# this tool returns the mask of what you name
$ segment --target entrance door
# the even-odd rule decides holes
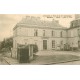
[[[43,40],[43,50],[46,50],[47,48],[47,40]]]

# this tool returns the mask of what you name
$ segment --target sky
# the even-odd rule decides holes
[[[5,38],[7,38],[13,35],[13,29],[18,22],[22,20],[22,18],[26,18],[24,17],[28,15],[29,17],[29,14],[0,14],[0,41],[1,41]],[[60,14],[53,14],[47,15],[49,14],[44,15],[46,14],[40,15],[38,14],[34,15],[30,14],[30,16],[36,16],[34,17],[38,16],[36,17],[41,17],[41,19],[46,20],[50,20],[54,19],[55,20],[59,20],[59,23],[64,27],[70,27],[70,23],[73,19],[74,21],[74,15],[72,14],[73,15],[69,14],[71,15],[67,14],[69,15],[65,14],[67,15],[62,14],[64,15]]]

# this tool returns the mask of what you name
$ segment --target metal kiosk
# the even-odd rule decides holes
[[[17,54],[17,58],[19,61],[19,63],[29,63],[33,58],[33,46],[32,45],[28,45],[26,46],[18,47]]]

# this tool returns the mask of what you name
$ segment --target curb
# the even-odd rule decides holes
[[[58,62],[54,62],[47,64],[41,64],[44,65],[51,65],[54,64],[52,65],[56,64],[58,65],[58,64],[71,62],[80,61],[80,60],[69,60],[71,61],[66,61]]]
[[[10,64],[11,66],[10,62],[9,62],[4,58],[3,58],[9,66]]]

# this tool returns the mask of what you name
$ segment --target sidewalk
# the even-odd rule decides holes
[[[19,64],[18,60],[8,57],[3,57],[4,60],[10,65],[14,65]]]

